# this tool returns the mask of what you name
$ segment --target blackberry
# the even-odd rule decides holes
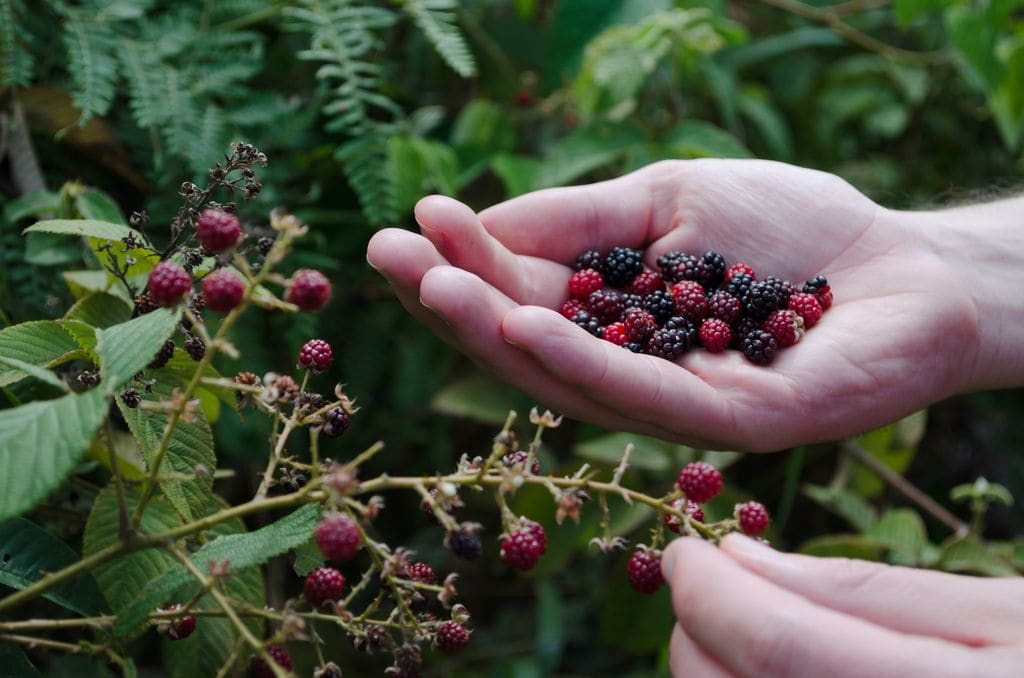
[[[627,565],[627,574],[630,585],[639,592],[645,594],[654,594],[664,583],[661,567],[661,552],[641,546],[631,557]]]
[[[708,306],[704,288],[699,282],[688,280],[682,280],[671,287],[670,293],[675,306],[675,314],[689,319],[695,322],[701,321],[707,314]]]
[[[790,281],[781,279],[774,276],[769,276],[764,279],[764,282],[772,287],[776,291],[779,300],[778,305],[779,308],[785,308],[791,295],[797,292],[796,286]]]
[[[276,664],[287,672],[291,671],[293,667],[293,663],[291,658],[285,647],[280,645],[273,645],[266,648],[267,652],[270,657]],[[257,656],[254,656],[250,664],[250,673],[258,678],[274,678],[274,673],[264,660]]]
[[[446,546],[457,556],[462,559],[470,561],[478,559],[482,555],[483,551],[482,543],[479,536],[471,529],[462,527],[452,532],[448,533],[446,540]]]
[[[829,285],[826,276],[819,275],[812,279],[806,281],[800,291],[811,294],[817,294],[824,289],[829,289]]]
[[[601,337],[603,328],[599,320],[586,311],[582,311],[572,318],[572,322],[585,330],[594,336]]]
[[[737,349],[742,350],[746,336],[751,332],[755,330],[760,330],[761,322],[753,318],[745,317],[733,325],[733,332],[732,345]]]
[[[602,325],[606,325],[618,321],[621,317],[624,311],[624,307],[622,299],[622,294],[614,290],[598,290],[591,293],[587,299],[587,305],[590,310],[590,314],[598,319]]]
[[[121,399],[125,406],[132,409],[136,408],[141,404],[142,398],[140,393],[136,389],[128,388],[121,393]]]
[[[294,273],[288,284],[285,295],[286,300],[306,311],[314,311],[323,308],[331,298],[332,292],[332,287],[328,278],[319,271],[314,269],[300,269]]]
[[[595,250],[590,250],[585,252],[578,257],[574,266],[574,270],[579,271],[587,269],[592,269],[602,273],[603,271],[604,256],[599,252]]]
[[[622,346],[633,353],[643,353],[644,349],[643,345],[637,342],[628,342]]]
[[[341,407],[334,407],[326,415],[326,420],[320,430],[321,435],[330,438],[334,438],[343,434],[347,428],[349,423],[349,414]]]
[[[684,254],[680,262],[677,266],[673,282],[678,282],[682,280],[688,280],[696,282],[703,286],[707,285],[712,274],[704,260],[693,255],[688,254]]]
[[[204,357],[206,350],[206,344],[200,337],[192,336],[186,340],[184,347],[189,356],[195,361],[200,361]]]
[[[703,254],[702,259],[708,271],[708,277],[705,286],[712,288],[722,284],[726,267],[724,258],[721,254],[709,249]]]
[[[648,353],[668,360],[674,360],[686,352],[692,344],[690,338],[684,330],[662,328],[655,331],[647,343],[646,348]]]
[[[232,213],[217,209],[207,209],[202,212],[197,220],[196,231],[196,237],[205,250],[211,253],[221,253],[235,246],[242,236],[242,229],[238,217]]]
[[[657,323],[653,315],[641,309],[630,309],[624,314],[623,323],[628,341],[643,344],[650,336],[657,327]]]
[[[333,568],[327,567],[318,567],[308,574],[304,583],[304,598],[315,608],[321,606],[324,602],[335,601],[340,598],[346,582],[345,578],[341,572]]]
[[[664,323],[664,329],[681,331],[685,335],[687,342],[687,350],[697,344],[698,337],[698,326],[693,323],[689,319],[682,316],[674,316]]]
[[[760,320],[764,320],[779,308],[779,295],[774,286],[766,281],[755,281],[750,286],[747,292],[740,300],[743,305],[744,311],[747,316]]]
[[[660,270],[663,279],[670,284],[677,282],[682,278],[676,277],[678,268],[686,254],[679,251],[669,251],[658,257],[656,263]]]
[[[270,251],[274,243],[274,239],[269,237],[261,237],[257,242],[257,249],[260,255],[265,257]]]
[[[453,654],[463,649],[470,642],[470,633],[461,625],[454,621],[446,621],[439,626],[436,632],[435,639],[435,646],[445,654]]]
[[[639,251],[624,247],[616,247],[606,256],[602,273],[607,284],[613,287],[622,288],[629,284],[643,269],[642,257]]]
[[[175,346],[173,339],[167,340],[154,357],[147,367],[150,369],[159,369],[165,366],[171,359],[173,357]]]
[[[676,306],[671,294],[663,289],[650,294],[643,298],[643,309],[652,315],[658,324],[662,325],[675,314]]]
[[[715,318],[722,320],[729,324],[732,324],[739,320],[742,315],[742,305],[738,299],[727,292],[719,290],[713,293],[708,299],[708,317]]]
[[[643,296],[635,293],[631,293],[627,292],[622,294],[621,298],[623,303],[624,313],[632,309],[643,309]]]
[[[743,340],[743,352],[747,359],[756,364],[763,365],[769,364],[773,360],[778,349],[778,345],[776,339],[768,332],[759,329],[755,329],[746,335]]]
[[[729,294],[738,299],[742,300],[750,288],[755,279],[752,275],[743,273],[738,273],[728,280],[726,290]]]
[[[321,339],[313,339],[306,342],[299,351],[297,359],[297,366],[300,368],[311,368],[314,373],[320,373],[326,370],[330,366],[333,361],[333,354],[331,346],[325,341]]]

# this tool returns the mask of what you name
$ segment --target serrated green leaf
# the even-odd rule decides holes
[[[608,467],[614,467],[618,465],[628,444],[633,444],[634,448],[629,461],[631,467],[655,471],[665,471],[675,468],[680,468],[695,457],[695,450],[689,447],[664,441],[656,438],[628,433],[612,433],[576,444],[573,449],[573,453],[587,460]]]
[[[93,571],[96,581],[112,611],[119,616],[142,593],[151,590],[155,581],[177,564],[172,554],[158,548],[151,548],[124,555],[99,566]],[[88,556],[113,544],[119,539],[119,511],[117,495],[114,486],[107,486],[97,497],[86,523],[83,541],[84,556]],[[161,532],[179,526],[181,522],[171,506],[161,497],[152,497],[147,504],[140,523],[141,532]],[[124,492],[129,516],[139,503],[139,494],[131,487]]]
[[[161,308],[121,324],[97,332],[97,340],[96,351],[101,361],[101,380],[111,389],[117,388],[147,366],[165,342],[173,333],[181,314],[181,306],[173,308]]]
[[[718,157],[729,158],[749,158],[753,155],[737,138],[728,132],[710,123],[700,120],[684,120],[675,126],[669,133],[664,143],[669,152],[677,157],[684,158]]]
[[[126,322],[131,319],[132,308],[123,298],[103,292],[90,294],[76,302],[65,314],[64,319],[80,321],[94,328],[103,329]]]
[[[645,135],[640,129],[624,124],[602,124],[576,130],[554,145],[544,156],[531,181],[531,189],[537,189],[565,185],[583,176],[587,173],[617,161],[632,149],[643,145],[646,141]]]
[[[60,234],[74,236],[84,236],[106,240],[119,240],[131,236],[141,240],[140,234],[132,229],[121,224],[91,219],[55,219],[40,221],[25,229],[23,233],[34,233],[38,232]]]
[[[805,542],[797,549],[799,553],[821,557],[842,557],[873,561],[881,561],[884,554],[888,547],[877,540],[854,534],[833,534],[812,539]]]
[[[107,403],[102,388],[95,388],[84,393],[67,395],[54,400],[34,402],[0,412],[0,520],[18,515],[31,508],[61,483],[88,448],[93,436],[105,418],[107,411]]]
[[[1008,562],[992,553],[982,544],[973,537],[968,537],[955,540],[943,545],[942,551],[938,564],[939,568],[946,571],[977,574],[987,576],[1015,576],[1019,574],[1015,568]]]
[[[62,541],[48,531],[21,517],[0,523],[0,583],[19,590],[31,585],[47,573],[57,571],[79,560],[78,554]],[[55,588],[43,594],[45,598],[83,616],[90,616],[102,613],[107,607],[92,575],[85,574],[70,582]]]
[[[82,216],[91,220],[115,224],[126,225],[124,217],[116,202],[108,195],[96,189],[90,188],[78,194],[75,199],[75,207]]]
[[[864,531],[864,536],[885,545],[892,550],[894,555],[904,564],[915,564],[919,562],[928,543],[926,529],[923,521],[917,512],[908,508],[891,509],[883,514],[877,523]]]
[[[98,363],[99,359],[95,352],[96,343],[97,339],[96,334],[96,329],[78,320],[61,320],[56,322],[74,341],[80,350],[74,353],[72,357],[81,357]]]
[[[7,367],[5,368],[19,370],[32,377],[57,388],[67,393],[71,391],[66,383],[61,380],[48,370],[20,360],[0,355],[0,368]]]
[[[803,494],[814,501],[837,514],[857,530],[864,531],[873,526],[877,521],[876,509],[858,495],[850,491],[833,489],[827,487],[807,484],[803,488]]]
[[[232,571],[240,571],[260,565],[273,557],[299,546],[309,540],[320,519],[320,505],[310,504],[300,508],[276,522],[250,533],[225,535],[211,541],[197,551],[190,559],[203,574],[209,574],[209,566],[211,562],[219,563],[229,561]],[[148,588],[137,592],[129,607],[120,615],[114,630],[116,635],[123,636],[131,634],[145,618],[149,611],[166,601],[172,594],[190,581],[192,576],[182,565],[176,565],[160,577],[153,580]]]
[[[40,367],[50,368],[85,355],[81,348],[58,321],[46,321],[27,322],[0,329],[0,356],[17,360]],[[7,386],[25,377],[26,373],[20,369],[0,365],[0,386]]]
[[[80,299],[92,293],[99,293],[104,292],[120,296],[127,303],[132,302],[123,287],[111,276],[104,270],[88,270],[64,271],[62,275],[69,289],[76,299]]]
[[[322,566],[325,561],[324,556],[322,552],[314,539],[310,539],[294,549],[294,559],[292,567],[295,573],[300,577],[304,577],[318,567]]]

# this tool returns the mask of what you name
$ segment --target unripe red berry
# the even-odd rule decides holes
[[[335,562],[346,562],[355,556],[361,544],[361,535],[358,527],[352,519],[344,515],[326,517],[321,524],[317,527],[314,535],[318,546],[326,559]]]
[[[308,574],[304,583],[304,596],[311,605],[318,607],[328,601],[335,601],[340,598],[346,582],[342,573],[335,569],[327,567],[318,567]]]
[[[447,654],[453,654],[461,650],[469,643],[470,637],[469,631],[462,625],[454,621],[448,621],[441,624],[438,628],[435,637],[435,643],[439,650]]]
[[[197,623],[196,617],[192,615],[185,615],[171,620],[167,629],[167,636],[173,640],[180,640],[186,638],[192,634],[196,627]],[[167,607],[164,611],[169,612],[174,612],[183,608],[183,605],[178,602]]]
[[[310,368],[317,373],[325,371],[333,361],[333,353],[331,347],[326,341],[319,339],[313,339],[305,343],[298,354],[298,367]]]
[[[179,264],[166,260],[158,263],[149,274],[147,289],[153,302],[160,306],[171,306],[179,302],[191,289],[191,277]]]
[[[664,581],[661,570],[661,551],[646,548],[640,548],[633,553],[627,565],[627,574],[629,582],[634,589],[643,594],[652,594],[662,587]]]
[[[205,276],[202,283],[203,298],[207,307],[216,312],[224,313],[233,309],[241,303],[244,294],[245,286],[240,277],[229,269],[221,268]]]
[[[546,536],[542,527],[537,522],[529,526],[515,531],[509,534],[503,539],[501,547],[501,557],[504,562],[511,567],[525,571],[532,569],[536,564],[540,556],[546,548]]]
[[[239,219],[235,214],[222,210],[212,208],[203,211],[197,220],[196,235],[204,250],[216,254],[230,249],[236,245],[242,236],[242,229]]]
[[[436,584],[436,576],[433,570],[428,564],[421,562],[416,562],[408,565],[408,573],[410,580],[426,584]]]
[[[679,488],[687,498],[699,503],[703,503],[708,501],[718,494],[722,487],[723,481],[721,472],[709,463],[702,461],[688,463],[681,471],[677,481]]]
[[[767,510],[761,503],[754,501],[749,501],[745,503],[736,505],[735,510],[735,515],[740,529],[744,534],[752,536],[760,534],[767,528],[770,519]]]
[[[279,666],[286,671],[291,671],[293,667],[293,663],[290,655],[284,647],[280,645],[273,645],[266,648],[267,652],[273,661]],[[250,664],[250,673],[257,678],[274,678],[274,673],[264,660],[258,656],[254,656]]]
[[[573,273],[568,282],[568,288],[570,297],[577,299],[584,300],[588,298],[590,294],[602,288],[604,284],[603,276],[594,269],[586,269]]]
[[[700,505],[692,500],[683,498],[677,498],[671,502],[670,506],[675,509],[680,510],[694,520],[700,522],[704,522],[704,514]],[[681,532],[682,521],[677,516],[666,513],[664,516],[664,523],[670,530],[678,534]]]
[[[813,327],[821,318],[823,311],[819,301],[815,295],[804,293],[796,293],[790,296],[787,308],[793,311],[803,319],[804,327],[807,328]]]
[[[331,297],[332,288],[329,279],[319,271],[312,269],[301,269],[294,273],[289,283],[285,296],[286,300],[294,304],[303,310],[309,311],[318,310],[324,307]]]

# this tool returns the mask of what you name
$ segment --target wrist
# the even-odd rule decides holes
[[[974,323],[977,329],[977,343],[974,364],[964,388],[971,390],[1012,387],[1024,384],[1024,293],[1024,229],[1021,225],[1021,215],[1024,211],[1024,197],[999,202],[932,211],[898,213],[931,252],[948,267],[950,278],[949,283],[967,294],[973,307],[973,317],[966,317],[965,322]],[[971,359],[970,355],[958,359]]]

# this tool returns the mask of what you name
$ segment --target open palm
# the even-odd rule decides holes
[[[614,180],[591,185],[538,191],[475,213],[463,204],[438,196],[426,198],[415,208],[422,235],[396,229],[381,230],[369,243],[368,261],[388,278],[405,307],[470,357],[551,409],[610,428],[640,432],[701,446],[768,451],[804,442],[837,438],[880,425],[967,386],[977,351],[977,313],[947,261],[937,254],[915,221],[882,208],[833,175],[766,161],[664,161]],[[718,250],[729,262],[744,261],[760,272],[799,281],[825,273],[836,301],[817,326],[767,367],[753,365],[738,353],[689,352],[675,363],[629,351],[591,336],[558,314],[575,258],[586,249],[607,250],[619,245],[643,249],[648,266],[663,252]]]

